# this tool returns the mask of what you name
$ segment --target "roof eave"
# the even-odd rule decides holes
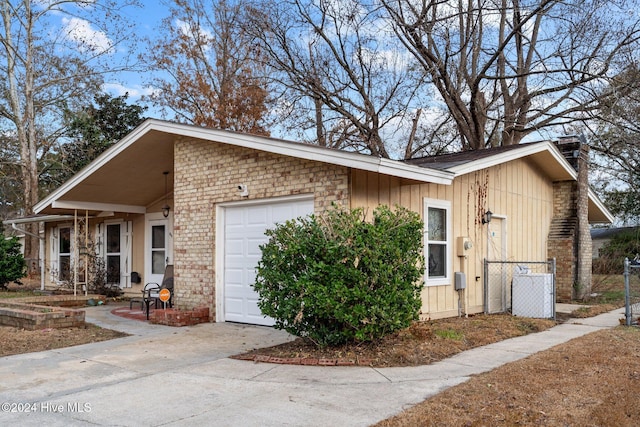
[[[148,119],[117,143],[104,152],[86,167],[34,206],[34,212],[39,213],[51,205],[93,173],[150,131],[158,131],[184,138],[193,138],[212,142],[216,142],[283,155],[385,174],[418,181],[450,185],[454,177],[453,173],[435,169],[419,167],[392,160],[379,158],[362,154],[324,148],[318,146],[270,138],[169,122],[153,119]]]
[[[600,213],[602,217],[588,221],[591,223],[613,223],[615,220],[615,218],[609,211],[599,198],[593,191],[594,190],[590,189],[588,194],[589,200],[593,205],[593,207],[597,209]]]
[[[454,173],[456,177],[511,161],[543,152],[549,152],[567,174],[573,179],[577,179],[577,173],[565,158],[557,149],[551,141],[542,141],[534,144],[528,144],[519,149],[505,152],[473,161],[463,163],[463,164],[449,168],[448,170]]]
[[[75,217],[71,215],[42,215],[40,216],[27,217],[10,219],[2,221],[4,225],[36,223],[37,222],[55,222],[69,220]]]
[[[153,129],[154,120],[148,119],[132,131],[121,140],[106,150],[102,153],[88,165],[35,205],[33,209],[36,214],[40,212],[57,200],[66,193],[80,183],[86,178],[109,161],[119,153],[135,142],[141,136]]]
[[[425,182],[444,184],[451,184],[454,177],[453,173],[446,171],[409,165],[403,162],[356,153],[326,148],[315,145],[282,140],[278,139],[191,126],[168,122],[156,121],[155,130],[179,134],[180,136],[225,143],[246,148],[269,152],[275,154],[290,156],[306,160],[310,160],[390,175]]]

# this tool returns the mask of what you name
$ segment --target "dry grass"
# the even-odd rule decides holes
[[[50,328],[32,331],[6,326],[0,326],[0,357],[4,356],[62,348],[83,344],[102,341],[122,337],[128,335],[120,332],[101,328],[87,323],[86,328],[74,328],[54,329]]]
[[[9,326],[0,326],[0,357],[10,355],[49,350],[102,341],[126,336],[127,334],[116,331],[101,328],[94,325],[88,324],[83,328],[69,328],[59,329],[49,328],[31,331]],[[33,290],[39,288],[39,282],[35,280],[25,280],[23,285],[10,284],[7,291],[0,291],[0,299],[28,297],[34,295]]]
[[[507,314],[479,315],[422,322],[416,322],[408,328],[372,342],[324,348],[317,348],[313,343],[299,338],[291,342],[272,347],[256,349],[237,357],[246,358],[251,355],[269,356],[283,359],[333,359],[345,362],[354,362],[379,367],[404,366],[415,366],[427,364],[449,357],[462,351],[500,341],[506,339],[544,330],[554,326],[556,322],[545,319],[518,318]]]
[[[620,327],[596,332],[477,376],[389,419],[381,422],[377,426],[558,426],[637,426],[640,415],[638,396],[640,380],[640,329]],[[507,315],[477,316],[416,323],[411,327],[375,343],[320,350],[300,339],[282,346],[254,350],[254,354],[289,357],[345,358],[349,359],[368,358],[373,366],[403,366],[430,363],[473,347],[545,329],[555,324],[548,320],[518,318]],[[13,347],[13,353],[56,348],[110,338],[101,335],[103,330],[90,328],[79,330],[12,331],[6,327],[0,327],[0,348],[4,351]],[[575,311],[570,317],[589,317],[620,306],[620,280],[605,279],[593,290],[599,294],[586,302],[590,305]]]
[[[640,418],[638,395],[640,378],[640,329],[619,327],[593,333],[516,362],[505,365],[490,372],[473,377],[469,381],[447,390],[389,419],[378,423],[378,427],[403,426],[602,426],[630,427],[638,425]]]

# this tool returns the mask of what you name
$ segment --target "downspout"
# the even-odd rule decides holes
[[[40,257],[39,262],[41,281],[41,290],[45,290],[45,285],[44,278],[45,280],[44,263],[44,259],[43,259],[45,252],[45,238],[25,230],[18,228],[15,223],[11,223],[12,229],[30,236],[38,238],[39,242],[39,249]]]

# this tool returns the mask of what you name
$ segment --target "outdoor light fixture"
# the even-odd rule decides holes
[[[482,220],[482,224],[487,224],[491,222],[493,213],[489,210],[487,210],[487,211],[484,215],[484,216]]]
[[[163,216],[166,218],[169,216],[170,208],[170,207],[167,202],[167,177],[169,173],[168,171],[163,172],[163,173],[165,177],[165,203],[162,209]]]

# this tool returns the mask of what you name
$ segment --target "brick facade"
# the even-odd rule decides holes
[[[577,274],[576,287],[574,297],[578,299],[582,299],[588,296],[591,292],[592,270],[592,243],[588,215],[588,192],[589,188],[588,179],[588,167],[589,161],[588,146],[585,144],[581,144],[579,152],[578,165],[577,196],[577,216],[578,222],[577,245]]]
[[[348,206],[349,194],[349,168],[222,144],[186,139],[175,143],[174,186],[174,237],[175,299],[177,308],[187,310],[204,306],[208,307],[211,319],[216,318],[215,289],[215,258],[216,204],[225,202],[262,199],[303,194],[313,194],[316,213],[324,210],[334,201]],[[236,186],[240,184],[247,184],[249,191],[249,197],[241,197]]]
[[[557,300],[561,302],[567,302],[573,299],[582,299],[591,292],[592,245],[588,217],[588,147],[582,142],[576,141],[562,141],[559,148],[578,172],[578,177],[577,181],[554,182],[554,212],[548,240],[548,256],[556,259],[556,280]]]

